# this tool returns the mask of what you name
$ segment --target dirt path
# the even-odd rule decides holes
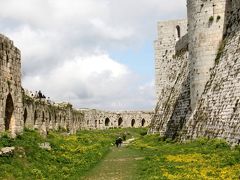
[[[142,158],[139,152],[137,152],[129,148],[127,148],[127,145],[133,141],[135,139],[129,139],[124,143],[122,147],[118,148],[114,147],[112,149],[106,157],[94,168],[82,179],[87,180],[132,180],[134,179],[134,175],[137,167],[137,161],[141,160]]]

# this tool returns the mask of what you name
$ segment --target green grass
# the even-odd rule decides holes
[[[78,179],[94,166],[107,154],[114,143],[115,138],[122,135],[124,133],[126,133],[128,137],[138,134],[144,130],[138,129],[111,129],[113,130],[95,131],[82,131],[75,135],[65,136],[53,131],[45,138],[41,136],[35,131],[26,130],[23,134],[15,139],[10,139],[5,135],[0,138],[0,147],[4,147],[13,146],[17,148],[13,156],[7,157],[0,157],[0,179]],[[39,148],[39,143],[43,143],[45,142],[49,142],[53,150],[49,151]]]
[[[131,180],[132,179],[140,180],[163,179],[204,179],[239,179],[240,173],[240,147],[236,147],[235,149],[231,149],[225,141],[213,139],[214,140],[199,139],[192,142],[184,143],[173,142],[167,139],[165,141],[157,135],[144,135],[147,129],[111,129],[113,130],[95,131],[81,131],[74,135],[67,136],[62,133],[52,132],[45,138],[41,136],[35,131],[26,130],[23,135],[19,136],[15,139],[10,139],[5,135],[0,138],[0,147],[15,146],[16,150],[13,156],[5,157],[0,157],[0,179],[72,179],[111,179],[119,178]],[[137,139],[127,147],[119,148],[114,147],[114,140],[123,133],[127,134],[127,138],[135,137]],[[48,142],[51,144],[52,150],[50,151],[39,148],[39,143]]]
[[[141,138],[135,141],[131,146],[132,149],[139,150],[144,154],[144,160],[138,162],[138,166],[135,178],[138,179],[206,179],[238,179],[240,175],[240,152],[238,147],[232,151],[226,142],[222,140],[212,139],[214,140],[199,139],[195,141],[186,143],[183,144],[169,141],[168,142],[164,141],[157,135],[149,135]]]

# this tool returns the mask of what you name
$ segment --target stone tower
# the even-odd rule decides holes
[[[158,35],[157,39],[154,44],[155,44],[155,74],[156,94],[157,100],[169,90],[168,88],[171,88],[174,79],[172,70],[174,69],[174,63],[173,58],[174,60],[176,42],[185,35],[186,35],[187,31],[187,20],[174,20],[170,21],[158,22]]]
[[[11,134],[13,136],[23,130],[23,107],[22,98],[21,77],[21,58],[20,51],[13,45],[13,41],[10,40],[6,37],[0,34],[0,132],[9,131]]]
[[[188,18],[188,25],[189,47],[190,73],[191,105],[192,110],[194,110],[196,106],[197,102],[204,90],[206,82],[207,82],[210,76],[210,69],[214,67],[218,49],[222,42],[225,26],[225,16],[226,6],[227,0],[187,0]]]

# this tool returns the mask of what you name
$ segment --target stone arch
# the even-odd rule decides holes
[[[27,114],[27,109],[25,107],[23,117],[24,123],[24,127],[25,125],[27,120],[28,112]]]
[[[120,117],[118,120],[118,126],[121,126],[123,122],[123,119]]]
[[[144,118],[143,118],[141,122],[141,126],[144,127],[146,122]]]
[[[11,123],[13,118],[14,106],[13,100],[11,94],[9,93],[6,100],[5,113],[5,131],[9,130],[10,128]]]
[[[99,127],[98,126],[98,122],[99,121],[95,120],[95,128]]]
[[[180,39],[181,35],[181,29],[179,25],[176,26],[176,31],[177,39]]]
[[[35,109],[34,116],[34,125],[36,125],[37,117],[37,111]]]
[[[111,119],[107,118],[105,120],[105,126],[109,126],[110,122],[110,120]]]
[[[134,127],[135,125],[135,119],[132,119],[131,123],[131,127]]]

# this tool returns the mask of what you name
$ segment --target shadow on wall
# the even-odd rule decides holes
[[[183,129],[184,128],[188,118],[188,115],[191,114],[190,103],[190,89],[188,88],[186,88],[189,83],[190,75],[190,73],[188,73],[187,78],[183,83],[182,90],[177,99],[175,104],[173,105],[175,106],[169,121],[168,120],[166,131],[164,135],[164,137],[168,138],[175,139],[179,136],[180,133]]]

